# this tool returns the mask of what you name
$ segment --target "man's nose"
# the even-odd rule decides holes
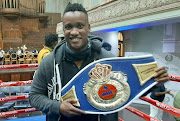
[[[79,34],[78,28],[72,28],[71,33],[72,35],[76,35]]]

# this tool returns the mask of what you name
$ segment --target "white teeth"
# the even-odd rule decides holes
[[[72,40],[78,40],[78,38],[72,38]]]

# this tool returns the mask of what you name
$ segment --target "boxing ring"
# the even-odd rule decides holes
[[[147,97],[141,97],[138,99],[140,99],[153,105],[175,116],[176,116],[180,117],[180,109],[175,108],[166,104],[164,104],[158,101],[151,99]],[[34,108],[26,108],[28,109],[15,110],[3,112],[0,112],[0,118],[3,118],[17,115],[22,114],[30,113],[32,112],[39,111]],[[129,111],[147,121],[160,121],[156,119],[143,112],[140,111],[130,106],[127,106],[125,109]],[[7,82],[2,82],[0,79],[0,88],[5,87],[18,86],[31,85],[33,81],[34,80],[25,81]],[[14,69],[31,68],[36,68],[39,66],[36,64],[23,64],[19,65],[2,65],[0,66],[0,70],[7,69]],[[29,95],[22,95],[20,96],[14,96],[0,97],[0,103],[3,103],[11,101],[26,100],[28,99]],[[14,119],[12,120],[7,120],[10,121],[22,121],[26,120],[27,121],[45,121],[45,115],[40,115],[42,116],[35,116],[23,118]],[[173,75],[169,75],[170,79],[170,81],[173,81],[180,82],[180,76]],[[124,120],[119,117],[119,121],[124,121]]]
[[[45,121],[46,119],[46,117],[44,116],[35,116],[31,117],[23,118],[18,119],[8,120],[6,121],[26,121],[24,120],[29,121]]]

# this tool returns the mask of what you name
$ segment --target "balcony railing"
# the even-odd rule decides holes
[[[8,8],[19,9],[19,0],[1,0],[2,9],[3,8]]]
[[[0,8],[2,13],[7,14],[17,14],[15,15],[19,14],[27,16],[36,16],[40,13],[41,15],[45,13],[45,7],[46,3],[45,0],[0,0]]]

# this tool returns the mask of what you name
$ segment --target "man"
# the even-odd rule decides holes
[[[32,47],[30,51],[28,52],[34,53],[38,53],[38,50],[33,47]]]
[[[16,54],[19,55],[21,54],[21,50],[20,47],[17,47],[17,49]]]
[[[3,51],[0,47],[0,65],[3,65],[4,61],[4,53],[5,55],[4,49]]]
[[[13,48],[10,47],[10,48],[7,53],[9,53],[11,56],[12,53],[16,53]]]
[[[156,86],[158,87],[155,86],[151,89],[151,93],[150,97],[155,100],[158,100],[159,102],[163,102],[164,98],[165,98],[165,94],[168,94],[173,95],[169,92],[172,92],[170,90],[166,90],[164,85],[160,86]],[[156,107],[151,104],[150,107],[150,116],[155,118],[161,121],[162,121],[163,114],[163,110],[160,109]]]
[[[52,53],[42,60],[37,72],[35,73],[34,80],[32,85],[29,99],[32,106],[46,113],[46,120],[49,121],[86,121],[84,120],[91,121],[98,121],[99,119],[102,121],[118,121],[118,113],[111,114],[107,115],[90,115],[72,105],[74,103],[78,100],[70,99],[66,100],[62,102],[59,101],[60,99],[59,95],[62,84],[62,87],[69,82],[72,77],[88,64],[98,59],[110,57],[114,57],[111,52],[107,51],[102,47],[102,43],[100,38],[94,37],[88,37],[90,30],[90,25],[89,25],[87,12],[78,2],[73,4],[68,4],[64,12],[63,17],[63,29],[65,41],[60,42]],[[163,68],[159,68],[155,77],[158,81],[166,81],[170,78],[167,77],[167,71]]]
[[[40,51],[38,55],[38,64],[40,64],[41,60],[52,52],[54,48],[58,42],[58,35],[56,34],[50,34],[46,36],[45,37],[45,44],[43,49],[41,50]],[[33,49],[32,52],[34,51]]]
[[[4,53],[5,55],[4,49],[3,51],[0,47],[0,58],[3,58]]]
[[[27,48],[26,45],[22,45],[24,46],[21,46],[21,49],[23,53],[25,53]]]

